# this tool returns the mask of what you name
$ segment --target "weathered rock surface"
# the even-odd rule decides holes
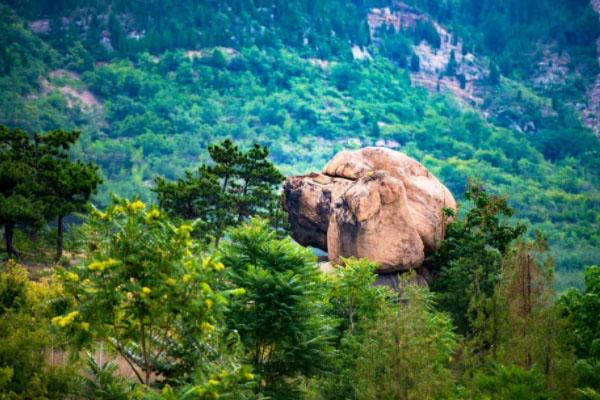
[[[289,177],[284,184],[284,197],[283,202],[294,237],[300,244],[314,246],[327,251],[331,261],[339,261],[339,257],[365,257],[380,264],[379,272],[390,272],[416,268],[421,265],[425,257],[436,249],[444,234],[446,222],[441,211],[445,207],[456,209],[454,198],[445,186],[422,165],[404,154],[386,148],[368,147],[360,150],[339,152],[325,167],[322,174],[313,173],[308,175]]]
[[[330,177],[322,174],[312,173],[307,175],[288,177],[284,184],[284,208],[288,213],[288,220],[291,226],[293,238],[302,245],[317,247],[327,252],[327,232],[334,203],[346,189],[352,185],[353,181],[347,179]]]

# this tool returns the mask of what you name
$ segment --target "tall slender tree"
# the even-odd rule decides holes
[[[566,398],[569,394],[567,388],[572,387],[572,364],[574,360],[565,341],[565,324],[559,319],[558,310],[554,303],[555,297],[553,289],[553,260],[548,254],[548,245],[546,239],[537,231],[535,240],[518,239],[503,259],[501,279],[496,289],[496,304],[500,314],[498,339],[494,346],[498,348],[496,360],[506,365],[516,365],[528,370],[535,365],[543,375],[547,377],[546,381],[555,390],[563,393]]]
[[[56,219],[57,232],[56,239],[56,258],[60,259],[63,253],[64,243],[64,218],[74,212],[83,210],[101,182],[98,172],[98,167],[90,163],[85,163],[79,160],[73,162],[68,155],[71,147],[79,138],[81,132],[75,131],[54,130],[44,135],[36,135],[34,139],[36,146],[35,164],[36,174],[41,185],[38,196],[42,201],[44,206],[44,214],[47,219]]]
[[[62,161],[57,163],[52,170],[48,170],[45,181],[48,185],[46,187],[49,192],[49,196],[47,206],[49,214],[56,218],[57,235],[56,238],[56,260],[62,257],[64,246],[64,223],[65,217],[74,212],[82,211],[90,200],[101,180],[97,172],[98,167],[90,163],[84,163],[78,160],[73,162],[69,161]]]
[[[69,150],[81,134],[76,131],[55,130],[45,134],[30,135],[19,129],[10,130],[0,125],[0,222],[4,227],[7,253],[9,257],[15,257],[19,255],[12,242],[16,226],[38,226],[47,220],[57,218],[57,258],[62,255],[63,247],[64,217],[84,207],[100,183],[97,167],[92,164],[79,161],[72,161],[69,156]]]
[[[38,183],[35,178],[35,171],[33,163],[34,151],[34,145],[26,132],[19,129],[10,129],[0,124],[0,223],[3,227],[7,253],[9,258],[18,257],[19,253],[15,248],[13,242],[15,229],[18,225],[25,226],[39,225],[43,220],[41,201],[36,195]]]

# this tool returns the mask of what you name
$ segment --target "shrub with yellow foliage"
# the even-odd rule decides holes
[[[66,299],[73,307],[52,319],[55,326],[72,332],[73,344],[87,347],[99,342],[104,343],[123,358],[141,383],[147,384],[155,380],[170,382],[188,378],[202,366],[208,377],[214,365],[224,358],[220,346],[222,339],[222,317],[228,294],[215,290],[223,276],[223,265],[213,257],[200,255],[198,243],[190,236],[194,226],[187,224],[176,225],[157,208],[148,206],[139,200],[132,201],[116,199],[105,211],[94,210],[85,226],[88,249],[86,262],[61,273]],[[240,364],[233,371],[243,371]]]
[[[3,270],[0,270],[0,399],[63,399],[78,391],[79,381],[75,372],[75,364],[68,367],[48,365],[48,358],[52,345],[60,341],[50,333],[50,316],[60,304],[52,301],[61,289],[50,280],[35,282],[29,280],[27,270],[13,261],[8,261]],[[65,316],[65,326],[76,316]]]

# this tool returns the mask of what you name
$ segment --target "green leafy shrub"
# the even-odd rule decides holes
[[[175,225],[157,208],[148,208],[140,201],[116,200],[105,212],[94,210],[86,224],[88,246],[87,261],[61,273],[66,297],[73,304],[70,309],[53,319],[54,326],[68,332],[72,341],[84,345],[103,342],[127,362],[141,383],[147,384],[156,379],[184,379],[197,368],[212,368],[211,362],[219,358],[222,316],[226,303],[226,293],[215,291],[216,287],[223,274],[224,265],[208,257],[202,258],[198,251],[198,245],[190,236],[193,226],[189,224]]]
[[[547,390],[545,386],[544,376],[535,368],[527,370],[517,366],[510,366],[496,365],[489,371],[476,371],[473,381],[476,388],[475,392],[479,394],[481,399],[502,400],[548,400],[552,398],[551,394]]]
[[[0,274],[0,400],[37,399],[65,399],[74,398],[79,389],[80,381],[77,374],[75,364],[66,366],[49,365],[49,355],[52,350],[52,345],[55,340],[50,330],[51,299],[56,296],[58,288],[50,285],[48,281],[34,283],[29,281],[27,270],[13,262],[9,262]]]
[[[279,239],[275,232],[269,229],[266,221],[253,218],[249,222],[228,231],[228,239],[222,246],[222,260],[229,273],[228,279],[233,286],[244,290],[231,304],[226,316],[229,329],[237,331],[245,348],[245,359],[252,364],[259,377],[258,392],[276,399],[287,399],[302,397],[301,383],[303,378],[317,375],[326,367],[328,354],[330,348],[331,322],[325,317],[322,300],[323,288],[315,259],[308,249],[301,247],[289,238]]]
[[[374,319],[368,321],[363,338],[354,363],[353,375],[358,399],[429,399],[449,397],[455,384],[449,365],[457,345],[457,338],[453,331],[452,321],[448,315],[435,310],[432,293],[405,280],[403,284],[403,291],[399,304],[384,310]]]

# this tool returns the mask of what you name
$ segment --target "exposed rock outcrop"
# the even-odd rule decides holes
[[[334,202],[340,197],[342,193],[352,185],[353,181],[346,179],[332,177],[316,173],[306,175],[288,177],[284,184],[284,208],[288,213],[288,220],[291,226],[293,238],[302,245],[317,247],[327,252],[327,233]]]
[[[457,208],[453,196],[443,184],[417,161],[401,153],[386,148],[368,147],[357,151],[344,151],[338,154],[326,165],[321,174],[316,173],[288,178],[284,184],[284,208],[287,212],[293,236],[300,244],[313,246],[327,251],[331,261],[339,261],[340,257],[365,257],[380,264],[379,272],[390,272],[416,268],[421,265],[425,257],[436,249],[444,234],[446,221],[443,215],[443,208]]]
[[[383,28],[393,29],[397,32],[404,31],[414,31],[418,23],[429,21],[437,32],[440,38],[439,48],[435,48],[425,41],[412,45],[413,53],[420,59],[419,70],[411,72],[411,79],[414,85],[421,86],[433,92],[451,92],[462,104],[470,106],[482,106],[484,100],[481,91],[481,84],[489,74],[489,68],[483,60],[472,53],[463,54],[463,44],[461,39],[427,15],[415,8],[400,1],[394,1],[387,7],[370,9],[367,18],[372,42],[377,44],[380,39],[379,30]],[[440,72],[446,70],[452,52],[454,52],[457,63],[456,76],[446,76]],[[458,79],[460,74],[465,80],[462,86]]]
[[[594,83],[588,91],[588,98],[587,105],[583,108],[582,113],[584,123],[591,128],[598,137],[600,137],[600,74],[597,75]],[[595,11],[600,15],[600,0],[592,0],[591,3]],[[598,58],[598,62],[600,65],[600,36],[596,41],[596,46]]]

